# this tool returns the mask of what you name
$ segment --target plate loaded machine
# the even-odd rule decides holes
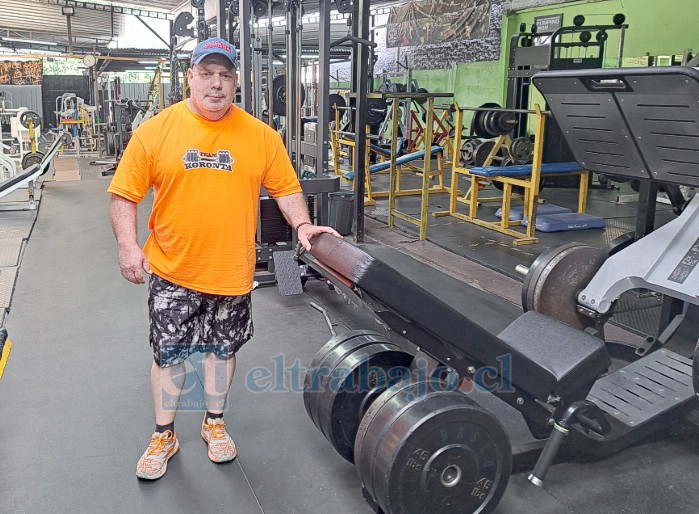
[[[611,257],[585,245],[570,244],[541,256],[528,271],[522,294],[525,312],[501,329],[495,325],[507,314],[494,296],[478,297],[473,288],[442,275],[389,248],[361,248],[325,234],[316,239],[311,252],[299,256],[357,305],[369,308],[376,319],[403,338],[391,341],[384,335],[368,331],[355,331],[334,337],[316,354],[305,380],[304,400],[309,416],[342,457],[356,464],[366,498],[378,513],[491,512],[505,491],[511,469],[532,469],[529,480],[540,486],[555,458],[602,457],[618,451],[664,427],[696,405],[699,365],[693,368],[694,346],[674,342],[629,353],[610,370],[615,345],[600,338],[603,324],[622,291],[643,286],[697,305],[699,301],[699,197],[695,197],[680,217]],[[533,77],[536,86],[543,92],[580,164],[591,170],[636,178],[699,185],[699,71],[683,68],[633,69],[544,72]],[[514,448],[496,414],[498,401],[487,397],[490,412],[482,407],[483,394],[466,394],[476,384],[521,412],[534,441]],[[484,308],[497,313],[484,316]]]
[[[510,39],[506,107],[518,109],[530,109],[531,83],[533,75],[540,71],[570,69],[599,69],[604,67],[609,50],[617,50],[616,59],[620,68],[623,58],[625,34],[628,27],[624,14],[615,14],[612,19],[612,24],[596,25],[586,25],[585,16],[579,15],[574,17],[572,26],[550,26],[540,27],[535,23],[527,33],[526,25],[521,24],[519,32],[514,34]],[[543,162],[569,162],[574,159],[556,120],[550,120],[546,127]],[[522,116],[514,130],[513,139],[526,138],[529,132],[527,116]],[[577,181],[568,177],[558,177],[548,178],[559,186],[567,186],[577,187]],[[618,44],[616,48],[607,48],[609,34],[619,30]]]

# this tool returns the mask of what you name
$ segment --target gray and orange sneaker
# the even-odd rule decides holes
[[[163,476],[166,472],[168,460],[178,452],[179,448],[179,443],[175,434],[171,430],[167,430],[162,433],[156,432],[152,434],[151,441],[148,447],[140,458],[137,464],[136,474],[138,478],[148,480],[154,480]]]
[[[235,445],[230,436],[225,430],[225,421],[221,418],[215,419],[209,418],[202,421],[201,435],[208,446],[208,456],[211,461],[218,463],[227,462],[235,459],[237,452]]]

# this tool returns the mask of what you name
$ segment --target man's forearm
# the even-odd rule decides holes
[[[134,245],[138,246],[137,233],[137,204],[117,195],[112,194],[110,205],[110,219],[117,243],[120,248],[127,248]]]
[[[290,195],[276,198],[277,203],[286,220],[292,228],[296,228],[301,224],[305,222],[311,223],[305,199],[302,193],[297,193]]]

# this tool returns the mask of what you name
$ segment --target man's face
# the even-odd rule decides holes
[[[188,77],[191,98],[203,115],[212,114],[219,115],[228,110],[233,102],[237,86],[237,76],[236,71],[224,57],[211,56],[206,58],[200,63],[191,67],[188,72]]]

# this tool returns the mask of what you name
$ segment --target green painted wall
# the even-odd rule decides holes
[[[697,0],[668,0],[653,2],[649,0],[589,0],[541,8],[534,8],[504,17],[501,44],[501,57],[500,61],[457,64],[450,70],[415,71],[413,74],[420,86],[435,92],[454,92],[456,101],[463,106],[475,106],[487,102],[504,103],[505,94],[509,38],[519,29],[520,22],[529,26],[534,22],[534,17],[562,13],[564,25],[571,25],[574,15],[583,14],[586,18],[586,24],[611,24],[612,16],[617,13],[624,13],[629,27],[625,35],[623,66],[643,66],[645,55],[661,55],[682,54],[686,48],[693,48],[695,54],[699,53],[699,31],[696,25]],[[618,60],[619,31],[609,31],[605,66],[616,67]]]
[[[527,10],[509,18],[510,36],[519,26],[521,21],[529,26],[533,23],[534,17],[562,13],[564,25],[572,25],[573,16],[580,14],[586,17],[586,24],[611,24],[614,13],[622,13],[626,15],[626,23],[630,26],[625,35],[624,53],[631,61],[623,64],[633,64],[633,58],[649,55],[661,55],[682,54],[686,48],[693,48],[699,52],[699,32],[696,25],[695,13],[698,5],[697,0],[667,0],[661,1],[639,0],[606,0],[602,1],[584,1],[550,7]],[[612,62],[617,52],[620,31],[610,31],[608,43],[608,56]]]
[[[502,104],[503,100],[503,93],[501,79],[504,72],[499,60],[494,62],[489,62],[465,64],[457,65],[455,71],[455,79],[453,85],[453,90],[455,94],[455,99],[458,104],[462,106],[477,106],[487,102],[494,102]]]

